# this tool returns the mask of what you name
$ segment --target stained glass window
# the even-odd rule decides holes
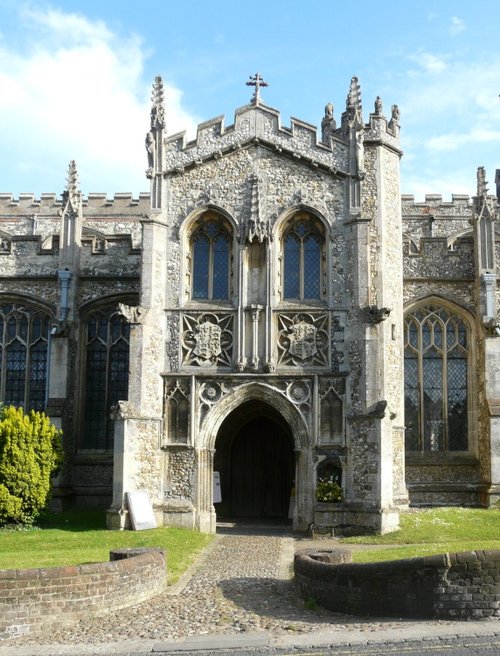
[[[429,305],[413,311],[405,317],[405,417],[407,450],[427,452],[448,451],[466,451],[468,447],[468,398],[469,330],[465,321],[445,308]]]
[[[130,326],[114,307],[94,311],[87,319],[85,382],[84,436],[83,447],[87,449],[110,450],[113,446],[114,425],[110,416],[111,408],[120,400],[128,400],[129,354],[129,336]]]
[[[1,398],[4,403],[22,407],[26,410],[44,410],[46,403],[48,359],[48,340],[50,325],[50,318],[47,313],[34,307],[24,306],[16,304],[7,303],[0,305],[0,364],[1,368],[0,385]]]
[[[215,215],[203,216],[196,226],[191,239],[192,267],[192,296],[194,300],[200,299],[215,300],[229,300],[230,260],[230,231],[225,221]]]
[[[322,296],[321,281],[324,234],[319,222],[306,215],[299,215],[287,228],[283,237],[283,287],[285,300],[319,300]]]

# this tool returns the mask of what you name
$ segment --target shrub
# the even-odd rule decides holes
[[[343,499],[343,492],[342,488],[332,476],[320,479],[317,484],[316,491],[316,501],[321,502],[341,502]]]
[[[29,524],[33,522],[48,502],[51,488],[51,477],[58,469],[62,462],[62,450],[61,433],[43,412],[31,411],[26,415],[21,407],[7,406],[0,409],[0,524],[14,523]]]

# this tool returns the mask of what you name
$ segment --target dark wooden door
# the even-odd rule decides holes
[[[268,517],[287,517],[293,477],[293,455],[290,436],[279,426],[267,418],[256,418],[245,425],[234,438],[231,453],[231,512],[235,516],[263,518]]]

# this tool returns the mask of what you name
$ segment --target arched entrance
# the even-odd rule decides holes
[[[275,409],[261,401],[251,401],[240,406],[224,420],[218,432],[215,445],[214,470],[220,473],[222,501],[214,505],[219,518],[242,517],[259,519],[272,518],[287,518],[295,471],[295,466],[292,434],[285,420]]]

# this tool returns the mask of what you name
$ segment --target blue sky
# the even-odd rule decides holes
[[[167,91],[167,121],[170,134],[186,129],[191,139],[198,123],[222,114],[231,125],[235,109],[250,101],[251,91],[244,83],[259,70],[271,86],[262,91],[263,102],[281,111],[283,125],[289,125],[290,115],[319,126],[326,102],[333,102],[337,120],[343,110],[351,76],[360,77],[365,121],[378,94],[382,97],[386,116],[394,103],[401,109],[402,163],[402,191],[423,200],[425,193],[441,193],[448,201],[453,193],[475,193],[476,166],[485,165],[492,192],[496,167],[500,168],[500,48],[497,0],[484,0],[479,4],[464,0],[339,1],[255,0],[251,2],[212,0],[93,1],[55,0],[49,4],[36,1],[0,0],[0,192],[62,193],[69,160],[76,159],[83,192],[148,192],[144,138],[149,122],[151,84],[156,74],[163,77]]]

